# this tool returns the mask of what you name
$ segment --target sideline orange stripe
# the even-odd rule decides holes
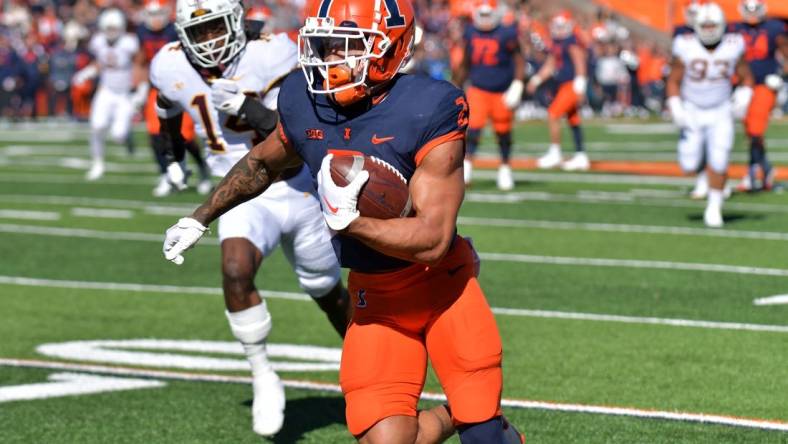
[[[686,176],[677,164],[672,162],[648,162],[604,160],[606,161],[591,161],[591,172],[608,173],[666,176]],[[510,164],[514,170],[536,170],[536,158],[512,158]],[[748,165],[740,164],[730,164],[728,172],[730,178],[740,179],[747,173]],[[500,163],[498,159],[475,158],[473,163],[474,167],[492,169],[498,167]],[[777,180],[788,180],[788,167],[775,167]]]

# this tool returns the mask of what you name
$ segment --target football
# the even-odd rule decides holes
[[[412,207],[407,180],[390,164],[376,157],[359,154],[352,155],[334,155],[331,161],[331,175],[334,183],[339,186],[346,186],[360,171],[365,170],[369,172],[369,179],[361,189],[358,201],[358,209],[362,216],[383,219],[406,217],[412,214]]]

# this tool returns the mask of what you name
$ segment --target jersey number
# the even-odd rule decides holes
[[[468,106],[465,97],[459,97],[455,100],[455,104],[461,108],[458,114],[457,124],[461,128],[468,124]]]
[[[480,38],[473,38],[471,42],[472,48],[472,64],[477,65],[493,66],[498,64],[497,54],[499,50],[499,43],[496,39]]]
[[[769,43],[767,35],[763,33],[760,33],[755,37],[745,34],[744,38],[746,45],[745,60],[749,61],[766,59],[769,54]]]
[[[207,142],[211,150],[215,152],[224,152],[225,150],[224,146],[217,136],[214,127],[214,123],[209,111],[205,94],[197,94],[192,100],[190,104],[198,110],[203,126],[206,132]]]
[[[693,59],[688,65],[688,74],[690,79],[694,81],[700,81],[704,80],[715,81],[723,80],[729,77],[730,62],[722,60],[717,60],[712,62],[712,66],[718,67],[717,74],[716,76],[709,73],[709,62],[701,59]]]

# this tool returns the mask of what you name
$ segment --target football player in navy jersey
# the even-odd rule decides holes
[[[500,403],[502,387],[502,346],[495,320],[477,280],[472,245],[457,234],[456,219],[464,194],[463,165],[468,109],[463,92],[447,82],[398,73],[411,56],[414,32],[414,12],[409,0],[314,0],[308,8],[305,26],[299,31],[299,60],[303,73],[291,73],[282,83],[278,103],[280,119],[275,132],[253,148],[230,170],[205,203],[193,212],[187,224],[177,224],[168,230],[164,246],[165,257],[173,261],[200,239],[208,224],[236,205],[263,192],[281,171],[306,163],[317,181],[325,222],[336,233],[332,241],[342,266],[350,268],[349,286],[355,309],[346,333],[339,378],[345,396],[347,427],[361,443],[441,442],[457,429],[462,443],[522,443],[524,438],[502,418]],[[349,151],[374,156],[393,167],[408,180],[415,216],[383,220],[361,216],[357,208],[358,195],[369,174],[362,170],[346,187],[339,187],[331,180],[330,160]],[[424,383],[428,355],[450,404],[419,412],[416,407]]]
[[[495,0],[483,0],[473,9],[472,22],[464,32],[465,52],[462,64],[455,74],[455,83],[462,88],[466,78],[470,79],[467,95],[470,111],[466,158],[464,166],[466,185],[471,182],[472,162],[483,129],[490,120],[498,142],[501,160],[497,177],[497,187],[505,192],[514,188],[514,184],[509,163],[512,143],[511,130],[514,117],[513,110],[519,105],[524,87],[523,79],[525,70],[525,62],[520,50],[517,30],[515,26],[501,24],[502,13],[497,7]]]
[[[773,184],[774,170],[767,158],[764,138],[772,110],[775,105],[778,92],[783,89],[783,69],[778,59],[778,53],[782,54],[782,60],[788,59],[788,37],[786,37],[786,26],[782,21],[767,18],[766,4],[761,0],[743,0],[738,7],[744,21],[732,25],[728,31],[742,33],[746,46],[745,59],[749,64],[755,79],[752,99],[744,121],[745,130],[750,142],[750,156],[748,173],[737,187],[737,191],[772,190]],[[758,180],[758,169],[760,169],[762,181]]]
[[[526,89],[529,94],[534,94],[540,85],[551,78],[557,86],[548,110],[548,124],[551,142],[547,152],[537,160],[537,167],[544,169],[559,167],[567,171],[587,171],[590,167],[590,162],[584,147],[579,109],[586,95],[587,83],[587,51],[576,37],[574,21],[569,11],[563,11],[551,18],[550,31],[552,39],[549,56],[537,73],[530,78]],[[560,119],[566,115],[575,143],[575,155],[564,163],[561,152],[561,138]]]

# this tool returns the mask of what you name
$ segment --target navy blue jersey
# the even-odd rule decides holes
[[[581,46],[574,34],[564,39],[555,39],[549,48],[556,61],[554,79],[559,85],[573,80],[576,74],[576,70],[568,49],[573,46]]]
[[[368,101],[348,107],[336,106],[326,95],[309,93],[304,75],[297,71],[288,75],[282,83],[278,101],[278,109],[283,139],[301,156],[315,177],[325,156],[330,152],[340,153],[350,151],[378,157],[395,167],[409,181],[423,157],[434,147],[452,140],[464,139],[468,108],[463,92],[446,81],[435,80],[423,75],[399,75],[393,80],[387,96],[374,106]],[[401,268],[411,263],[385,255],[348,236],[338,234],[331,240],[341,266],[364,272],[379,272]]]
[[[756,84],[762,84],[767,75],[777,73],[780,66],[776,58],[777,40],[778,36],[785,33],[785,24],[780,21],[771,19],[754,25],[744,23],[734,23],[729,27],[729,31],[741,33],[744,38],[746,47],[745,59],[749,64],[755,79]]]
[[[160,49],[167,43],[178,40],[178,36],[173,24],[169,23],[161,30],[157,31],[149,30],[146,26],[142,25],[137,28],[137,33],[141,47],[144,53],[146,62],[149,63]]]
[[[694,29],[691,27],[685,24],[681,25],[679,25],[674,28],[673,33],[673,37],[677,37],[678,36],[687,34],[694,33]]]
[[[470,64],[469,76],[471,84],[475,87],[489,92],[502,92],[506,90],[514,79],[515,69],[514,57],[519,51],[519,42],[517,36],[517,29],[513,26],[499,26],[490,31],[481,31],[472,26],[468,26],[465,31],[465,56],[469,58]]]

